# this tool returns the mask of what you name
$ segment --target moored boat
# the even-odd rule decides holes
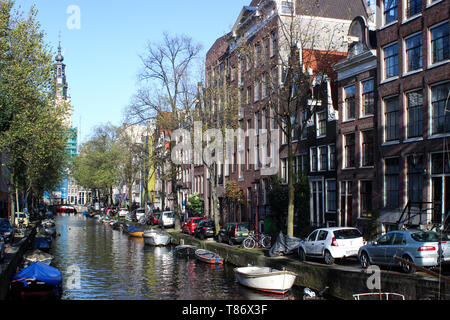
[[[168,233],[160,231],[156,231],[155,229],[148,229],[150,230],[146,230],[143,234],[145,244],[153,246],[164,246],[168,245],[171,241],[171,237]]]
[[[63,278],[61,272],[57,269],[41,262],[36,262],[14,275],[11,282],[11,295],[14,300],[60,300],[62,293],[62,282]]]
[[[48,237],[36,237],[33,242],[32,245],[33,249],[38,249],[46,252],[50,250],[51,249],[52,239]]]
[[[191,257],[195,257],[195,252],[197,249],[197,247],[192,245],[177,245],[179,246],[175,247],[175,251],[176,255],[180,256]]]
[[[53,256],[38,249],[33,249],[35,250],[30,250],[25,253],[23,257],[24,261],[24,266],[26,267],[34,263],[39,262],[46,263],[44,264],[50,265],[53,259]]]
[[[244,286],[260,291],[279,294],[285,294],[290,290],[294,283],[296,277],[295,273],[289,271],[273,269],[269,267],[253,267],[243,267],[234,269],[236,278],[239,283]]]
[[[197,249],[195,252],[195,257],[199,260],[206,263],[213,264],[223,264],[223,258],[215,253],[207,250],[201,249]]]
[[[139,237],[139,238],[143,237],[143,232],[144,234],[145,229],[135,226],[129,226],[127,230],[129,236],[135,237]]]

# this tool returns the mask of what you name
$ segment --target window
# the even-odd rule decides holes
[[[320,163],[319,171],[326,171],[328,168],[328,150],[327,146],[324,146],[319,148],[319,155]]]
[[[399,204],[400,194],[399,184],[400,174],[400,162],[398,158],[385,159],[385,179],[386,187],[385,185],[386,205],[387,208],[398,208],[400,203]]]
[[[424,167],[423,155],[412,155],[407,157],[407,166],[408,170],[407,174],[408,180],[408,197],[409,201],[414,202],[416,206],[418,202],[422,202],[423,198]]]
[[[273,31],[271,35],[272,40],[271,53],[271,57],[272,57],[276,54],[277,50],[277,32],[275,31]]]
[[[361,217],[371,217],[372,215],[372,181],[361,181],[360,187],[360,193]]]
[[[253,88],[249,87],[247,89],[247,104],[251,104],[252,102],[252,89]]]
[[[311,148],[311,172],[316,172],[317,170],[318,161],[317,152],[317,148]]]
[[[255,83],[254,94],[254,102],[256,102],[260,100],[261,87],[261,83],[258,79]]]
[[[319,233],[318,238],[317,236],[317,241],[322,241],[326,240],[327,236],[328,236],[328,232],[324,230],[321,230]]]
[[[326,206],[327,211],[336,211],[337,204],[336,185],[336,181],[330,180],[331,181],[327,181],[327,208]]]
[[[364,116],[373,115],[374,113],[374,104],[375,106],[374,97],[374,81],[375,80],[372,79],[365,81],[362,84],[362,92],[363,110],[363,114]]]
[[[283,182],[284,183],[288,183],[288,159],[281,159],[281,179]]]
[[[406,39],[406,64],[407,72],[413,71],[422,68],[422,33],[415,35]]]
[[[416,92],[406,93],[407,107],[408,121],[407,128],[407,137],[410,138],[419,137],[423,135],[423,99],[421,90]]]
[[[354,168],[355,166],[355,134],[353,133],[344,136],[345,142],[345,168]]]
[[[308,115],[308,111],[305,109],[303,109],[301,113],[302,117],[301,124],[301,139],[303,140],[307,139],[307,127]]]
[[[384,14],[385,24],[389,24],[389,23],[394,21],[397,20],[397,9],[398,5],[397,0],[384,0]]]
[[[345,119],[347,120],[354,119],[355,117],[355,87],[353,84],[352,86],[345,88]]]
[[[363,167],[372,166],[374,165],[374,137],[373,130],[369,130],[371,131],[363,131],[362,134],[362,165]]]
[[[329,151],[329,170],[331,171],[336,170],[336,147],[335,145],[331,145],[328,147]]]
[[[431,50],[432,50],[431,54],[432,64],[440,62],[446,60],[450,58],[449,51],[449,23],[447,22],[431,29]]]
[[[436,153],[432,154],[432,173],[433,175],[442,174],[450,174],[450,161],[448,153]],[[445,170],[444,168],[445,165]]]
[[[398,75],[398,45],[399,44],[395,43],[384,48],[384,73],[385,79],[387,79]]]
[[[422,10],[422,0],[407,0],[407,10],[406,14],[407,18],[411,17],[421,12]]]
[[[450,83],[446,83],[432,87],[432,107],[433,111],[432,128],[432,133],[435,134],[446,133],[450,132],[450,113],[446,107],[447,102],[450,88]]]
[[[317,137],[321,137],[326,136],[327,117],[327,116],[326,112],[320,112],[322,113],[317,113]]]
[[[292,1],[282,1],[282,10],[281,10],[283,14],[293,14],[294,12],[294,5]]]
[[[399,139],[399,112],[398,97],[393,97],[395,98],[390,98],[385,100],[385,141],[393,141]]]

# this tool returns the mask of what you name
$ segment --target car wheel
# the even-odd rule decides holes
[[[330,252],[327,249],[324,254],[325,263],[328,265],[330,265],[334,264],[335,260],[332,256]]]
[[[370,262],[368,254],[366,252],[362,252],[360,258],[360,262],[361,266],[363,269],[367,269],[370,265]]]
[[[401,263],[402,270],[406,273],[411,274],[417,271],[416,270],[416,269],[408,264],[406,263]],[[403,259],[410,263],[413,263],[412,259],[408,256],[404,256]]]
[[[302,262],[306,260],[306,256],[305,252],[301,247],[300,249],[299,247],[298,252],[299,261]]]

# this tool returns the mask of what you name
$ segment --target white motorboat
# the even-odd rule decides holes
[[[253,266],[249,267],[234,268],[237,281],[242,285],[259,291],[280,294],[285,294],[290,290],[294,283],[296,277],[295,273],[288,271],[283,271],[267,267],[256,267]]]
[[[164,246],[168,245],[171,241],[171,237],[168,233],[159,231],[152,229],[151,229],[144,231],[143,236],[145,244],[153,246]]]

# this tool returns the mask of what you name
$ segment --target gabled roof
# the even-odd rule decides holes
[[[304,15],[338,19],[353,20],[355,17],[360,16],[366,17],[370,11],[367,5],[365,0],[297,0],[296,4],[297,14]]]

